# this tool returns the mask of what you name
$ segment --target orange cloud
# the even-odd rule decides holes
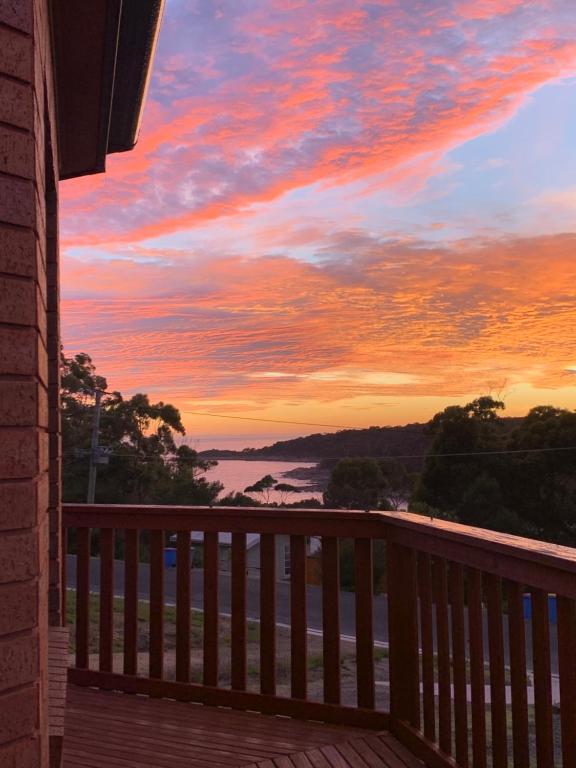
[[[68,352],[89,351],[115,388],[156,392],[180,404],[209,399],[249,401],[256,410],[276,401],[297,403],[305,407],[368,398],[368,403],[388,397],[405,399],[405,411],[398,417],[410,420],[410,403],[431,396],[447,399],[504,388],[530,387],[555,389],[568,386],[574,359],[576,316],[576,235],[457,243],[443,247],[424,242],[408,245],[380,241],[360,234],[342,232],[325,245],[327,250],[340,255],[315,266],[284,257],[254,259],[224,258],[211,264],[173,263],[169,265],[129,262],[110,265],[69,261],[64,275],[68,290],[64,302],[64,333]]]

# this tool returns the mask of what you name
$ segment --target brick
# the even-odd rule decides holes
[[[35,188],[32,181],[8,176],[0,176],[0,222],[27,227],[33,227],[35,222]]]
[[[6,78],[0,75],[0,121],[21,128],[29,130],[33,130],[34,112],[34,104],[33,93],[31,85],[17,82]]]
[[[0,72],[5,74],[25,81],[31,84],[33,75],[33,42],[31,38],[22,35],[12,30],[0,27]]]
[[[29,629],[37,625],[37,583],[33,582],[0,585],[0,636]]]
[[[25,635],[19,637],[0,640],[0,691],[34,682],[38,674],[39,664],[38,639],[36,635]]]
[[[31,0],[0,0],[0,21],[6,25],[11,26],[24,32],[31,33],[33,28],[33,18],[32,9],[33,5]]]
[[[46,392],[36,382],[20,381],[6,381],[0,381],[0,423],[4,426],[26,426],[45,425],[47,420]]]
[[[0,533],[0,583],[5,583],[28,580],[38,575],[38,538],[36,529],[31,529],[23,532],[8,532]]]
[[[40,741],[36,738],[28,737],[4,746],[0,746],[0,766],[3,768],[37,768],[41,765],[40,758]]]
[[[35,162],[34,143],[31,135],[5,126],[0,125],[0,172],[14,175],[30,179],[34,178],[34,168]]]
[[[18,428],[0,428],[0,477],[9,480],[23,478],[34,478],[38,473],[41,459],[40,452],[40,436],[35,428],[30,427]]]
[[[0,696],[0,744],[16,740],[33,734],[37,726],[38,720],[38,703],[39,695],[37,686],[32,686],[28,688]]]
[[[38,469],[39,473],[48,473],[50,460],[49,449],[49,437],[48,433],[44,431],[40,431],[38,434]]]
[[[0,272],[27,277],[35,277],[37,273],[37,263],[36,238],[33,230],[21,230],[0,224]]]
[[[21,325],[32,326],[36,325],[37,304],[36,287],[34,281],[4,276],[0,276],[0,322]]]
[[[0,531],[21,528],[30,528],[37,523],[37,501],[41,492],[41,484],[31,480],[27,482],[14,483],[10,482],[0,482]]]
[[[34,376],[37,370],[38,350],[38,334],[34,328],[19,327],[0,327],[0,375],[25,375]]]

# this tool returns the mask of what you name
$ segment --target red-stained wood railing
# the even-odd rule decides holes
[[[389,572],[391,729],[430,768],[572,768],[576,763],[576,549],[558,546],[408,514],[384,514]],[[415,570],[412,559],[417,559],[417,590],[413,588]],[[557,602],[557,624],[549,608]]]
[[[76,564],[76,660],[69,679],[80,684],[298,717],[390,730],[430,768],[574,768],[576,759],[576,550],[403,513],[308,510],[99,506],[67,505],[64,510],[64,527],[75,530]],[[343,687],[341,636],[340,539],[352,539],[354,560],[356,645],[356,702]],[[247,536],[250,532],[260,534],[259,680],[254,681],[254,655],[248,660],[250,618],[247,614]],[[165,583],[164,550],[169,533],[176,533],[175,670],[169,671],[165,649]],[[322,701],[311,695],[308,611],[311,595],[322,608]],[[192,638],[190,608],[198,592],[190,557],[190,532],[203,532],[203,632],[200,640]],[[218,533],[231,533],[229,646],[222,642],[222,607]],[[277,546],[282,536],[290,552],[290,578],[282,593],[290,604],[290,629],[278,628]],[[139,574],[150,572],[150,630],[147,646],[138,632]],[[307,585],[307,543],[312,536],[321,539],[321,587]],[[373,597],[375,540],[385,540],[386,597]],[[385,616],[388,648],[388,676],[375,661],[375,630]],[[114,573],[125,568],[123,621],[113,622]],[[98,622],[90,617],[90,574],[99,574]],[[202,644],[203,666],[199,680],[190,673],[194,642]],[[277,643],[281,631],[290,638],[289,659],[278,658]],[[279,668],[290,661],[288,688],[279,696]],[[113,562],[114,540],[124,541],[125,563]],[[149,565],[141,563],[143,535],[149,548]],[[230,678],[222,676],[222,663],[230,653]],[[557,624],[552,622],[549,600],[557,600]],[[137,665],[139,652],[149,663]],[[91,546],[100,563],[90,560]]]
[[[378,515],[350,511],[102,506],[66,505],[63,525],[75,533],[78,580],[76,598],[77,627],[76,660],[69,677],[75,683],[178,699],[380,729],[389,727],[389,715],[376,703],[373,581],[374,577],[373,540],[385,536],[385,527]],[[342,695],[340,649],[341,635],[340,610],[341,594],[339,564],[341,539],[353,539],[356,639],[356,697]],[[324,633],[321,642],[323,675],[319,690],[317,654],[313,663],[315,694],[311,695],[311,642],[308,623],[308,585],[310,542],[320,539],[323,544],[316,556],[321,559],[322,584],[316,586]],[[260,534],[259,575],[259,617],[248,615],[248,579],[254,575],[254,562],[248,562],[247,533]],[[202,620],[195,624],[190,612],[199,597],[191,553],[192,533],[202,533],[203,567]],[[289,602],[289,626],[279,629],[277,589],[284,546],[289,553],[290,577],[282,587],[283,600]],[[228,534],[230,556],[229,570],[222,569],[219,534]],[[113,620],[114,573],[125,586],[116,595],[125,599],[116,610],[125,613]],[[164,560],[167,545],[175,551],[175,575],[169,573]],[[255,670],[254,654],[248,654],[255,635],[259,637],[259,670]],[[289,648],[288,658],[280,658],[276,646],[280,632]],[[123,561],[113,561],[114,541],[123,542]],[[148,631],[138,629],[147,611],[141,600],[149,600]],[[90,606],[90,574],[100,574]],[[279,670],[289,666],[289,673],[279,694]],[[202,672],[199,680],[193,666],[202,652]],[[230,604],[225,606],[221,590],[230,589]],[[175,631],[175,639],[168,652],[167,635]],[[348,659],[354,656],[353,641],[348,640]],[[96,603],[100,621],[91,621]],[[200,649],[197,630],[198,623],[202,623]],[[174,619],[165,619],[169,609]],[[167,583],[174,585],[168,595]]]

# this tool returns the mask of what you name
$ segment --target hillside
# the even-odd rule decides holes
[[[342,430],[334,433],[319,433],[284,441],[277,442],[259,449],[247,448],[241,451],[220,450],[216,449],[201,452],[200,457],[206,459],[321,461],[350,457],[415,457],[402,460],[411,469],[418,470],[422,465],[422,456],[426,455],[431,445],[431,436],[426,433],[426,424],[414,423],[402,426]],[[521,418],[503,418],[501,421],[505,430],[508,431],[520,424]]]
[[[426,453],[430,444],[430,437],[424,433],[425,424],[410,424],[405,426],[389,427],[373,427],[357,430],[344,430],[334,433],[319,433],[286,441],[282,441],[257,449],[248,448],[241,451],[215,450],[203,451],[200,456],[207,459],[276,460],[307,460],[316,461],[353,456],[420,456]]]

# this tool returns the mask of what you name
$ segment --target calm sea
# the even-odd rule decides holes
[[[246,487],[253,484],[268,474],[275,478],[279,482],[285,482],[298,487],[306,486],[306,481],[284,476],[287,471],[297,467],[306,468],[316,466],[313,462],[248,461],[237,460],[219,460],[218,465],[210,470],[206,476],[208,480],[217,480],[225,486],[222,495],[237,491],[243,492]],[[288,500],[289,502],[296,501],[300,498],[313,498],[322,499],[322,493],[303,490],[300,494],[293,494]],[[280,501],[280,494],[272,491],[270,495],[270,501],[276,502]]]

